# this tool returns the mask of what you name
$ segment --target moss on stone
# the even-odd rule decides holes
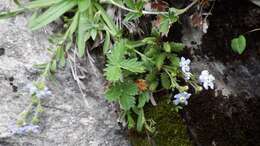
[[[153,119],[156,123],[156,132],[152,134],[150,134],[150,139],[152,140],[148,140],[147,134],[143,133],[136,134],[130,134],[130,139],[133,146],[150,146],[154,145],[150,143],[152,143],[156,146],[190,146],[192,145],[187,133],[187,129],[178,113],[174,110],[174,107],[172,103],[169,103],[169,98],[164,97],[160,97],[159,101],[157,106],[153,106],[149,105],[145,107],[145,113],[146,119]]]

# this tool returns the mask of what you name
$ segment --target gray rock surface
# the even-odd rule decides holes
[[[27,15],[22,15],[6,20],[0,20],[0,146],[123,146],[128,144],[128,143],[117,123],[117,115],[108,103],[107,104],[102,95],[103,91],[103,78],[101,74],[93,75],[90,69],[86,81],[86,97],[82,97],[77,85],[73,79],[71,74],[69,68],[58,72],[56,76],[56,81],[52,82],[48,82],[48,86],[54,95],[44,100],[44,108],[45,112],[41,124],[41,133],[37,134],[22,136],[16,136],[11,134],[9,127],[17,119],[20,112],[24,110],[29,103],[29,95],[24,93],[23,89],[26,84],[30,83],[38,78],[33,67],[34,64],[41,63],[48,61],[50,57],[46,50],[50,45],[47,39],[54,29],[47,27],[42,30],[34,32],[30,31],[26,26],[28,18]],[[6,10],[14,5],[10,1],[0,0],[0,11]]]

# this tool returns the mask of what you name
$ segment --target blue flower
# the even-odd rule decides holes
[[[43,89],[41,89],[37,88],[35,84],[31,83],[29,84],[25,87],[29,92],[31,95],[35,94],[38,98],[42,99],[44,98],[52,95],[52,93],[49,89],[49,88],[45,86]]]
[[[200,83],[202,83],[204,88],[207,90],[208,90],[210,86],[211,89],[214,89],[214,85],[213,80],[214,82],[215,78],[213,75],[209,74],[208,70],[204,70],[201,72],[201,76],[200,74],[199,79]]]
[[[190,59],[186,59],[183,57],[181,57],[181,60],[179,64],[181,68],[182,72],[184,76],[185,81],[186,81],[190,80],[191,76],[190,70],[190,66],[189,66],[191,62],[191,60]]]
[[[181,68],[183,73],[188,72],[190,72],[190,68],[189,63],[190,65],[191,61],[190,59],[186,59],[183,57],[181,57],[181,60],[179,64]]]
[[[175,105],[182,104],[183,104],[187,105],[188,103],[187,99],[188,100],[190,98],[191,94],[186,92],[181,92],[183,93],[179,93],[174,96],[175,100],[173,101]]]
[[[18,125],[13,125],[10,129],[12,133],[13,134],[24,135],[30,133],[40,133],[40,127],[38,125],[34,125],[30,124],[31,125],[27,125],[20,127],[16,126]]]
[[[40,90],[36,91],[36,95],[38,98],[43,99],[44,98],[52,95],[51,91],[47,88],[49,87],[46,87],[42,90]]]

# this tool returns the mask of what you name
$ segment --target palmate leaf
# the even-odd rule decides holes
[[[124,60],[120,63],[121,68],[122,68],[135,73],[142,73],[144,72],[144,68],[142,64],[142,62],[137,61],[137,58],[132,58],[134,59]]]
[[[57,19],[66,12],[71,9],[75,6],[76,6],[77,2],[78,1],[70,0],[63,0],[63,1],[59,3],[52,6],[48,9],[41,15],[32,20],[29,24],[29,27],[33,30],[39,29],[40,28],[48,24]]]

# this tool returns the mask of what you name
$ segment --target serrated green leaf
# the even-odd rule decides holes
[[[129,95],[121,95],[120,100],[119,98],[119,103],[121,108],[127,111],[131,109],[131,108],[135,106],[135,98],[133,96]]]
[[[165,73],[161,73],[161,83],[163,87],[163,88],[168,89],[172,88],[171,87],[171,82],[169,76]]]
[[[120,84],[116,84],[111,86],[110,87],[107,91],[106,90],[105,96],[108,101],[112,102],[113,101],[117,101],[121,95],[121,89],[119,85]]]
[[[179,57],[172,55],[170,58],[171,65],[174,67],[179,67],[180,59]]]
[[[166,55],[164,54],[158,54],[155,59],[155,63],[157,68],[160,70],[162,66],[163,65],[166,58]]]
[[[107,80],[114,82],[120,80],[120,79],[122,75],[122,71],[120,67],[116,66],[107,66],[109,67],[105,68],[105,73],[104,73],[106,77]]]
[[[133,95],[137,95],[138,91],[138,87],[137,86],[134,82],[130,81],[126,81],[128,82],[125,82],[121,84],[121,88],[123,89],[123,93],[122,94],[130,95],[135,96]]]
[[[48,9],[41,15],[35,19],[34,19],[30,22],[29,23],[29,27],[33,30],[39,29],[40,28],[48,24],[57,19],[66,12],[71,9],[77,4],[76,1],[69,0],[65,0],[63,1],[53,6],[52,6]]]
[[[239,37],[237,38],[232,39],[231,43],[231,47],[233,51],[241,55],[244,51],[246,48],[246,39],[243,35],[239,35]]]
[[[149,102],[150,97],[149,99],[149,93],[148,92],[144,92],[140,94],[138,98],[138,106],[136,107],[140,108],[144,107],[144,105],[148,102]]]
[[[122,60],[124,59],[124,55],[126,51],[127,48],[126,48],[124,44],[125,44],[125,40],[121,40],[115,43],[113,48],[112,49],[111,54],[108,54],[108,59],[110,64],[119,65]]]
[[[120,63],[121,68],[122,68],[129,71],[136,73],[142,73],[144,72],[144,68],[142,64],[142,62],[137,61],[137,58],[132,58],[134,59],[124,60]]]
[[[80,12],[84,12],[85,11],[89,8],[91,4],[91,0],[78,0],[78,7]]]

